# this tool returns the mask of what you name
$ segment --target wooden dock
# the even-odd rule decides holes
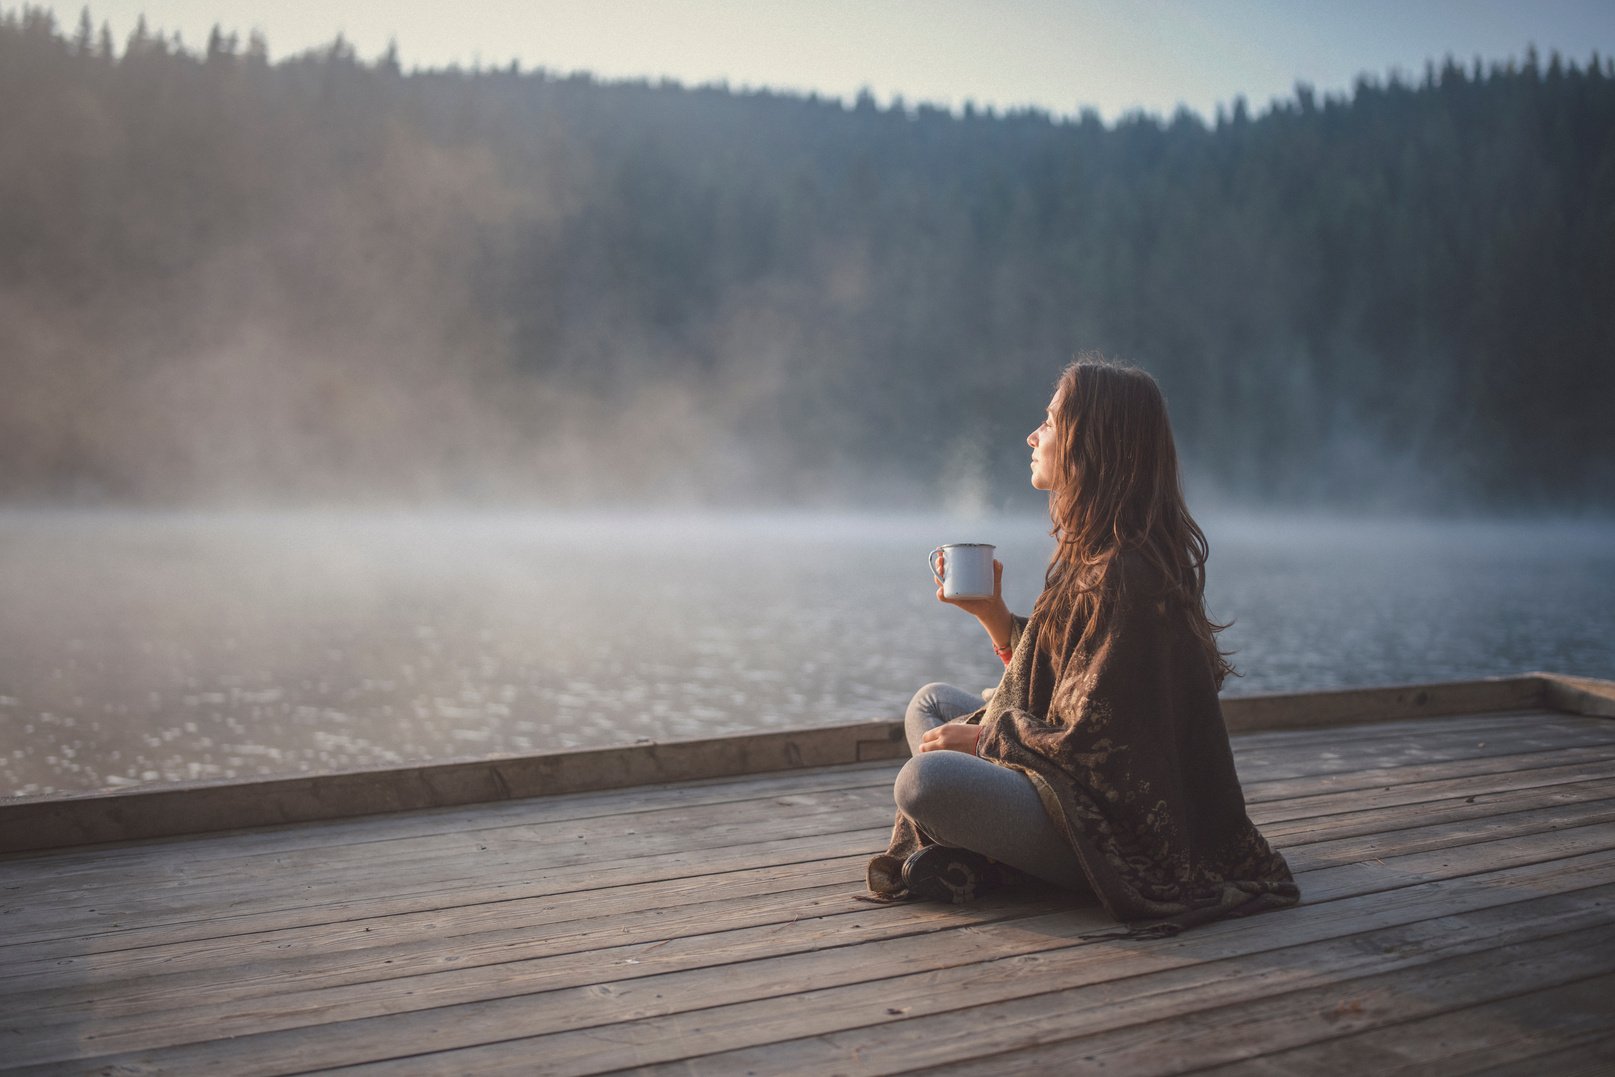
[[[991,1073],[1557,1074],[1615,1073],[1615,683],[1535,675],[1484,682],[1228,701],[1236,758],[1254,819],[1288,858],[1304,891],[1302,906],[1149,942],[1083,938],[1112,926],[1103,913],[1046,889],[997,895],[972,906],[859,902],[865,859],[885,846],[897,760],[888,724],[624,750],[638,755],[451,764],[366,777],[0,803],[0,842],[14,851],[0,857],[0,1068],[8,1072],[278,1074],[350,1068],[398,1073],[887,1073],[920,1070]],[[211,833],[177,833],[258,820],[263,811],[299,821]],[[88,846],[109,833],[146,836]]]

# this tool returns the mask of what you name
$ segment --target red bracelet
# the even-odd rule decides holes
[[[996,656],[1000,658],[1005,665],[1009,664],[1013,653],[1009,646],[1000,647],[995,644],[993,649]]]

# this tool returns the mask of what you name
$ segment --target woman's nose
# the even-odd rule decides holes
[[[1028,446],[1035,449],[1037,445],[1037,431],[1035,430],[1027,436],[1026,441]]]

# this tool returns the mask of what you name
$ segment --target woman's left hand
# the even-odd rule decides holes
[[[941,750],[952,750],[974,755],[981,732],[981,727],[975,724],[957,723],[948,723],[930,729],[922,735],[919,748],[921,752]]]

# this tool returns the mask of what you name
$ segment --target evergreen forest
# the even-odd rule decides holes
[[[1343,96],[1309,89],[1255,108],[1238,99],[1212,118],[963,109],[586,77],[515,68],[403,71],[395,51],[367,60],[346,43],[274,61],[265,40],[218,31],[195,48],[141,24],[122,42],[86,15],[75,28],[28,7],[0,13],[0,497],[11,502],[136,505],[350,503],[1035,506],[1023,445],[1064,362],[1091,349],[1147,368],[1166,390],[1194,502],[1420,513],[1609,511],[1615,495],[1615,67],[1601,58],[1434,59],[1422,73],[1364,76]]]

